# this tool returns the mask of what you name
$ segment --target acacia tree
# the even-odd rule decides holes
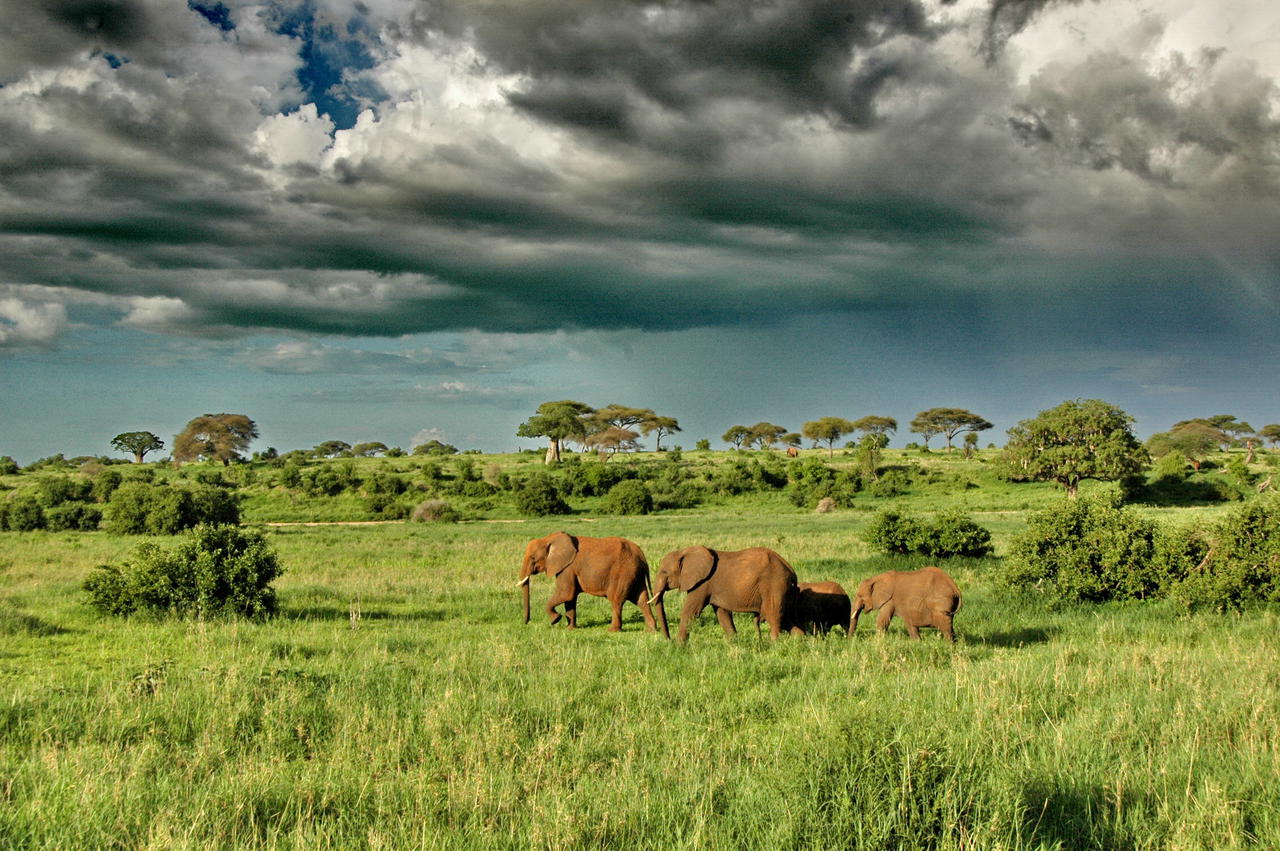
[[[238,460],[249,445],[258,435],[256,424],[247,416],[239,414],[220,413],[216,414],[204,414],[191,420],[180,434],[175,436],[173,446],[173,459],[178,462],[192,461],[201,458],[221,461],[224,466],[229,464],[231,460]]]
[[[318,457],[336,457],[352,453],[352,447],[347,442],[335,439],[322,442],[313,448],[313,453]]]
[[[681,431],[678,421],[674,418],[654,415],[639,423],[642,435],[655,434],[655,445],[656,451],[661,451],[660,444],[661,438]]]
[[[854,431],[856,427],[855,423],[840,417],[829,416],[803,423],[801,433],[805,437],[811,440],[816,444],[824,442],[828,445],[829,457],[833,457],[834,451],[834,443],[843,436]]]
[[[1054,481],[1063,486],[1069,498],[1076,498],[1081,480],[1115,481],[1137,474],[1144,469],[1149,456],[1132,431],[1133,418],[1117,407],[1100,400],[1070,400],[1019,423],[1008,431],[1009,439],[1004,456],[1004,461],[1025,476],[1037,481]]]
[[[788,430],[784,427],[763,421],[749,427],[749,444],[765,449],[771,449],[774,443],[778,442]]]
[[[1280,443],[1280,424],[1269,424],[1264,426],[1258,431],[1258,435],[1269,443],[1274,447]]]
[[[110,445],[119,451],[133,453],[136,463],[143,463],[144,456],[149,452],[164,448],[164,441],[149,431],[139,431],[118,434],[111,440]]]
[[[587,436],[584,441],[586,446],[596,449],[602,461],[606,461],[619,451],[634,451],[639,448],[637,441],[639,435],[636,431],[615,426],[610,426],[602,430]]]
[[[561,400],[541,403],[536,413],[518,427],[516,432],[517,436],[530,438],[546,437],[549,443],[544,462],[549,465],[560,462],[562,443],[567,440],[584,440],[589,431],[587,419],[595,410],[583,403],[571,400]]]
[[[1151,456],[1159,458],[1174,453],[1181,455],[1198,471],[1207,455],[1220,449],[1224,436],[1222,430],[1203,420],[1181,421],[1168,431],[1154,434],[1148,439],[1146,446]]]
[[[852,431],[861,432],[865,435],[871,434],[884,435],[895,433],[898,426],[895,418],[873,415],[869,415],[852,422]]]
[[[991,429],[994,425],[981,417],[965,409],[951,408],[934,408],[918,413],[910,425],[911,431],[922,435],[927,448],[930,437],[939,434],[945,435],[947,440],[947,451],[952,452],[952,441],[957,434],[968,431],[976,432]]]
[[[741,448],[743,443],[752,435],[750,429],[742,425],[733,425],[721,437],[722,441],[731,445],[735,448]]]
[[[378,441],[362,442],[352,447],[352,454],[357,457],[369,457],[388,452],[389,448],[386,444]]]

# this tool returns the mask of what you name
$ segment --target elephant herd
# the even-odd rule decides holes
[[[877,628],[884,632],[895,615],[905,623],[911,638],[919,638],[920,627],[932,627],[953,642],[952,618],[961,605],[961,593],[952,579],[939,568],[930,566],[914,571],[888,571],[860,582],[852,601],[837,582],[800,583],[793,568],[775,551],[761,547],[727,552],[694,545],[664,555],[651,590],[648,564],[641,549],[633,542],[619,537],[578,537],[560,531],[527,543],[520,575],[525,623],[530,619],[530,580],[534,574],[544,573],[556,583],[545,608],[553,625],[561,620],[560,605],[571,628],[576,626],[576,597],[582,593],[608,598],[612,609],[611,632],[620,630],[623,603],[631,602],[640,608],[648,630],[670,637],[663,600],[668,589],[685,592],[676,641],[685,643],[691,622],[710,604],[727,636],[734,635],[733,612],[754,613],[758,631],[761,620],[768,623],[774,639],[783,631],[824,633],[839,625],[852,637],[861,613],[878,609]]]

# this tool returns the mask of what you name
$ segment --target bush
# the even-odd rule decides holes
[[[94,531],[98,529],[102,516],[102,511],[95,505],[81,502],[67,503],[48,509],[44,512],[47,528],[52,531]]]
[[[112,495],[103,512],[103,528],[116,534],[148,534],[171,535],[200,524],[238,524],[240,519],[237,496],[219,487],[204,485],[188,489],[141,482],[124,482]]]
[[[636,480],[628,480],[615,485],[609,492],[604,501],[604,509],[607,513],[619,515],[641,515],[650,513],[654,506],[654,500],[647,487],[643,482]]]
[[[530,516],[543,516],[568,514],[571,510],[562,497],[553,479],[545,473],[536,473],[528,478],[515,492],[516,509],[521,513]]]
[[[921,539],[917,546],[918,550],[926,555],[939,558],[954,557],[980,558],[992,552],[991,533],[959,510],[953,510],[938,514],[931,523],[923,525]]]
[[[1157,524],[1121,506],[1116,496],[1091,499],[1067,500],[1057,506],[1033,514],[1028,521],[1028,530],[1012,540],[1004,578],[1010,585],[1026,588],[1039,588],[1058,598],[1097,602],[1118,599],[1143,599],[1161,594],[1163,577],[1152,568],[1157,550]]]
[[[884,552],[901,554],[918,553],[935,558],[965,557],[976,558],[988,555],[992,550],[990,532],[959,510],[941,512],[931,521],[908,515],[895,510],[885,510],[876,515],[863,533],[863,537],[872,547]]]
[[[892,510],[886,510],[878,513],[871,521],[863,532],[862,538],[875,549],[888,553],[905,554],[913,552],[922,536],[922,520]]]
[[[270,583],[282,573],[275,553],[267,544],[262,533],[229,526],[200,526],[169,550],[150,542],[139,545],[132,559],[119,566],[100,566],[83,583],[93,606],[106,614],[121,615],[140,613],[159,616],[204,617],[227,613],[256,619],[275,613],[277,605],[275,592]]]
[[[13,475],[19,473],[20,467],[12,457],[7,456],[0,456],[0,475]]]
[[[1172,596],[1189,607],[1210,607],[1217,610],[1240,610],[1247,604],[1259,602],[1280,602],[1280,498],[1270,497],[1241,506],[1225,517],[1211,532],[1212,547],[1205,549],[1203,557],[1191,565],[1182,581],[1172,588]]]
[[[84,501],[90,498],[92,487],[89,482],[67,476],[55,476],[41,476],[36,484],[35,496],[41,507],[47,509],[69,502],[75,502]]]
[[[6,529],[10,531],[31,531],[44,528],[46,524],[45,516],[36,498],[28,494],[19,494],[11,499],[5,504],[0,504],[0,528]]]
[[[104,503],[108,501],[113,493],[122,484],[123,476],[119,471],[107,469],[100,472],[94,479],[90,495],[95,502]]]
[[[459,512],[444,500],[427,500],[415,506],[409,518],[416,522],[457,522],[460,518]]]

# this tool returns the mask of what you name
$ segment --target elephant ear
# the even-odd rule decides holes
[[[868,595],[872,603],[873,608],[878,609],[888,602],[893,595],[894,583],[892,577],[878,577],[872,580]]]
[[[679,582],[680,589],[687,593],[707,579],[711,574],[715,566],[716,560],[715,552],[707,548],[698,546],[687,549],[681,557],[681,568]]]
[[[546,562],[546,570],[549,575],[557,576],[567,568],[577,556],[578,550],[578,540],[564,532],[557,532],[549,538]]]

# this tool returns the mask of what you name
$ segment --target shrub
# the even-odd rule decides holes
[[[148,614],[159,616],[204,617],[226,613],[255,618],[273,614],[277,607],[276,594],[270,583],[282,573],[276,556],[261,533],[228,526],[199,526],[172,548],[165,549],[153,543],[140,544],[132,559],[119,566],[100,566],[83,583],[91,604],[102,612],[115,615]]]
[[[1035,513],[1029,518],[1027,530],[1012,540],[1004,578],[1011,585],[1024,588],[1035,587],[1063,599],[1099,602],[1115,599],[1142,599],[1161,593],[1161,578],[1152,567],[1156,552],[1157,528],[1155,523],[1120,505],[1115,496],[1090,499],[1067,500],[1057,506]]]
[[[918,553],[935,558],[966,557],[976,558],[988,555],[992,550],[990,532],[975,522],[961,511],[955,510],[940,513],[931,521],[916,517],[894,510],[884,510],[875,516],[863,533],[863,537],[872,547],[888,553]]]
[[[604,501],[604,510],[610,514],[625,515],[641,515],[650,513],[654,506],[653,498],[645,484],[638,480],[627,480],[617,484],[609,491]]]
[[[416,522],[457,522],[460,518],[459,512],[446,501],[437,499],[424,501],[415,506],[409,518]]]
[[[107,469],[100,472],[94,479],[90,495],[94,501],[101,503],[107,502],[116,489],[122,484],[123,476],[119,471]]]
[[[1280,498],[1272,497],[1243,505],[1226,516],[1211,532],[1212,547],[1205,550],[1205,555],[1190,567],[1182,581],[1173,587],[1172,596],[1189,607],[1209,607],[1219,610],[1238,610],[1253,602],[1280,602]]]
[[[5,504],[0,504],[0,527],[12,531],[31,531],[44,528],[46,524],[44,513],[35,497],[29,494],[19,494],[11,499]]]
[[[905,554],[915,551],[916,546],[922,535],[922,521],[894,510],[886,510],[878,513],[867,526],[862,535],[863,539],[875,549],[889,553]]]
[[[0,475],[13,475],[19,473],[20,467],[12,457],[7,456],[0,456]]]
[[[369,495],[382,494],[394,496],[403,493],[407,488],[407,484],[404,479],[392,473],[378,471],[373,473],[365,479],[362,486],[365,493]]]
[[[875,481],[869,486],[869,493],[875,498],[892,498],[900,496],[906,493],[911,482],[911,475],[906,471],[895,467],[886,471]]]
[[[237,496],[222,488],[206,485],[197,486],[189,489],[142,482],[124,482],[112,495],[103,512],[103,528],[116,534],[150,534],[171,535],[200,524],[238,524],[240,518]]]
[[[186,521],[188,526],[200,524],[219,525],[236,525],[240,524],[239,496],[223,488],[204,485],[189,489],[190,499],[189,514]]]
[[[530,516],[542,516],[568,514],[571,510],[562,497],[553,479],[545,473],[536,473],[528,478],[515,492],[516,509],[521,513]]]
[[[42,508],[48,509],[67,502],[84,501],[90,498],[91,492],[91,484],[87,481],[72,478],[68,476],[54,476],[41,476],[36,483],[35,496]]]
[[[102,511],[96,505],[80,502],[66,503],[44,511],[47,528],[52,531],[94,531],[98,529],[102,516]]]
[[[978,558],[989,554],[992,550],[990,532],[957,509],[938,514],[931,523],[923,524],[921,538],[917,545],[917,550],[930,557],[965,557]]]

